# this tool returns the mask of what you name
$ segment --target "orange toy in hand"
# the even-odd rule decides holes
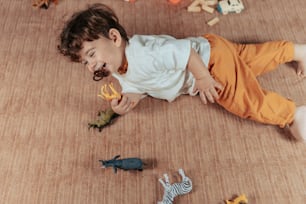
[[[105,100],[110,101],[113,99],[119,99],[120,101],[121,97],[121,94],[116,91],[112,83],[111,83],[108,85],[106,84],[101,87],[101,94],[97,95],[100,97]],[[110,91],[108,90],[109,88],[110,90]]]
[[[33,0],[32,6],[36,8],[41,8],[48,9],[49,6],[51,2],[56,3],[54,4],[58,4],[58,0]]]

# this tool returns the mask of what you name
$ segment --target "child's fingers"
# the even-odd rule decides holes
[[[206,96],[205,96],[204,92],[201,91],[200,93],[200,97],[201,101],[205,104],[207,104]]]
[[[113,107],[118,105],[118,99],[115,99],[111,100],[111,106]]]
[[[217,92],[213,89],[211,90],[210,90],[207,92],[205,94],[207,98],[210,103],[214,103],[214,92]]]
[[[127,98],[129,97],[123,96],[120,102],[119,101],[118,99],[113,99],[111,102],[112,107],[115,112],[121,115],[125,114],[126,113],[130,110],[131,105],[131,101]]]
[[[123,108],[125,112],[128,112],[130,109],[130,103],[131,102],[127,101]]]
[[[218,90],[223,91],[224,88],[223,85],[217,82],[215,86]]]
[[[123,108],[125,108],[125,106],[127,106],[128,101],[128,97],[124,96],[123,96],[120,102],[120,106]]]
[[[212,89],[211,92],[210,92],[213,98],[214,99],[218,99],[219,97],[219,95],[217,91],[215,90],[217,89]],[[213,100],[212,104],[214,102]]]
[[[126,113],[132,109],[133,102],[132,104],[132,101],[128,98],[130,97],[124,96],[123,97],[120,103],[120,106],[123,112],[124,111]]]

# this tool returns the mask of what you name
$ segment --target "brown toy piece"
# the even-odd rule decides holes
[[[57,5],[58,4],[58,0],[33,0],[33,2],[32,6],[36,8],[41,8],[48,9],[49,6],[51,2],[52,2]]]

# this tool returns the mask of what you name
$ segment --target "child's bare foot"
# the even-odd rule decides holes
[[[299,63],[298,66],[297,71],[297,75],[303,78],[306,77],[306,44],[295,44],[295,49],[294,60],[295,60]]]
[[[296,110],[293,123],[292,124],[289,128],[291,133],[297,140],[302,141],[306,141],[306,106],[299,106],[301,107],[297,107]]]

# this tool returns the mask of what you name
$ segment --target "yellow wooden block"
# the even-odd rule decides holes
[[[208,21],[207,24],[210,26],[212,26],[218,23],[220,20],[218,17],[214,17],[214,18]]]
[[[202,5],[202,9],[207,12],[209,13],[213,13],[214,12],[214,8],[204,5]]]
[[[204,0],[206,4],[206,5],[213,6],[217,4],[218,4],[218,0]]]
[[[197,6],[190,7],[190,5],[187,9],[188,12],[200,12],[202,10],[201,7]]]

